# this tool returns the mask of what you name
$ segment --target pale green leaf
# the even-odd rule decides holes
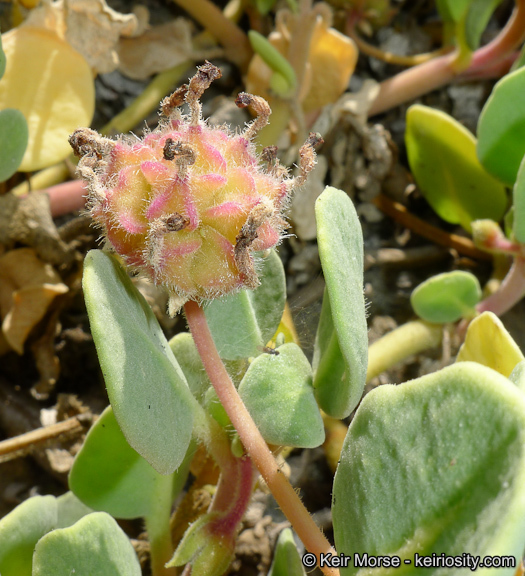
[[[362,395],[367,372],[368,340],[363,289],[363,241],[361,227],[353,203],[343,191],[328,186],[317,200],[315,206],[319,252],[327,289],[325,296],[314,356],[314,386],[317,400],[321,408],[332,417],[341,418],[348,416],[358,403]]]
[[[185,378],[151,309],[115,258],[99,250],[92,250],[86,257],[84,268],[83,288],[92,332],[111,404],[120,427],[130,445],[161,474],[170,474],[181,464],[190,442],[192,433],[194,399],[187,385]]]
[[[221,358],[225,360],[234,360],[259,355],[262,347],[270,341],[278,327],[283,313],[286,297],[286,288],[284,271],[282,263],[276,252],[272,250],[268,256],[262,259],[259,276],[261,284],[256,290],[245,290],[221,299],[212,300],[205,308],[205,314]]]
[[[380,386],[366,396],[353,419],[343,446],[340,463],[335,476],[333,496],[333,520],[337,553],[399,556],[402,565],[395,570],[382,568],[374,570],[375,576],[403,576],[423,572],[414,567],[415,555],[479,556],[506,555],[514,557],[515,567],[497,570],[500,576],[513,576],[525,546],[525,396],[509,380],[491,369],[474,363],[466,362],[453,365],[435,373],[398,386]],[[352,562],[340,571],[343,576],[354,575],[359,571]],[[426,568],[424,573],[431,576],[445,573],[443,568]],[[457,575],[471,572],[466,568],[446,570],[447,574]],[[475,573],[482,576],[495,573],[481,566]]]
[[[84,517],[71,527],[55,530],[49,533],[40,540],[35,549],[32,576],[70,576],[74,575],[83,576],[93,575],[114,576],[138,576],[142,574],[137,556],[128,538],[112,517],[102,512],[95,512]]]
[[[442,273],[430,278],[421,284],[412,292],[410,300],[414,311],[425,321],[435,323],[443,323],[454,322],[463,317],[470,318],[475,315],[475,307],[481,299],[481,288],[476,277],[470,273],[462,271],[452,271],[454,272]]]
[[[239,387],[239,393],[265,440],[271,444],[310,448],[319,446],[324,440],[324,425],[315,398],[312,383],[312,372],[310,364],[301,349],[296,344],[291,343],[278,347],[279,354],[262,354],[251,363]]]

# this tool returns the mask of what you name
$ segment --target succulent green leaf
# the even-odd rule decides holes
[[[346,362],[341,350],[332,315],[329,293],[327,288],[324,289],[323,302],[315,341],[313,358],[314,386],[318,400],[322,408],[333,417],[345,418],[346,413],[341,411],[338,398],[332,399],[330,392],[331,388],[336,388],[338,383],[343,392],[350,393],[349,383],[346,376]]]
[[[161,475],[129,445],[119,427],[111,407],[108,406],[90,430],[82,447],[75,459],[69,478],[70,488],[80,500],[95,510],[106,512],[117,518],[134,518],[148,516],[154,508],[159,489],[171,491],[172,477]]]
[[[270,341],[278,327],[283,313],[286,297],[286,288],[284,271],[282,263],[276,252],[272,250],[268,256],[262,260],[259,276],[261,284],[256,290],[245,290],[221,299],[213,300],[205,309],[205,314],[221,358],[227,360],[234,360],[259,355],[262,347]]]
[[[102,512],[95,512],[84,517],[71,527],[52,531],[40,539],[35,549],[32,576],[70,576],[74,574],[82,575],[127,576],[141,576],[140,564],[133,548],[128,538],[112,517]]]
[[[495,86],[481,113],[478,124],[478,136],[477,153],[482,164],[487,171],[509,186],[513,186],[522,160],[525,155],[525,140],[522,136],[525,132],[525,109],[516,103],[521,102],[525,89],[525,69],[521,68],[502,78]]]
[[[41,537],[57,527],[57,505],[55,496],[35,496],[22,503],[0,521],[0,575],[5,576],[32,576],[32,561],[34,548]]]
[[[324,427],[321,415],[315,399],[312,383],[312,372],[310,364],[301,349],[296,344],[290,343],[277,348],[278,354],[262,354],[251,363],[239,387],[239,393],[265,440],[271,444],[310,448],[319,446],[324,440]]]
[[[15,173],[20,165],[26,149],[28,141],[28,128],[26,120],[24,116],[19,110],[9,108],[0,111],[0,182],[5,181]]]
[[[475,0],[471,2],[466,15],[465,27],[466,39],[470,49],[475,50],[479,47],[482,35],[492,15],[497,7],[501,4],[502,0]]]
[[[185,376],[192,393],[200,402],[211,384],[207,375],[191,334],[186,332],[181,332],[172,338],[169,342],[170,347],[182,370]]]
[[[233,427],[229,417],[221,402],[214,388],[210,387],[205,394],[204,405],[209,414],[224,428],[227,429],[232,430]]]
[[[292,530],[286,527],[280,534],[276,545],[273,562],[267,576],[305,576],[303,565],[294,540]]]
[[[462,318],[469,318],[475,315],[475,307],[481,299],[481,288],[476,277],[470,273],[462,271],[455,271],[447,273],[443,273],[430,278],[421,284],[411,293],[411,304],[416,314],[424,320],[434,323],[443,323],[454,322]]]
[[[517,70],[525,65],[525,46],[522,46],[518,56],[514,61],[511,67],[510,72],[515,72],[513,71]]]
[[[280,76],[284,82],[280,84],[282,91],[279,95],[284,96],[289,95],[294,89],[296,85],[296,77],[294,69],[287,59],[262,35],[258,32],[251,29],[248,33],[249,40],[253,49],[272,70],[272,71]]]
[[[155,317],[149,306],[115,258],[99,250],[92,250],[86,257],[84,268],[83,288],[92,332],[108,393],[117,421],[129,444],[161,474],[170,474],[181,464],[188,448],[192,433],[194,400],[183,374]]]
[[[472,220],[489,218],[497,221],[503,216],[507,203],[506,191],[503,185],[484,171],[476,155],[476,139],[465,127],[444,112],[420,105],[413,105],[408,109],[405,139],[410,167],[418,185],[426,199],[439,216],[448,222],[461,225],[469,231]]]
[[[276,0],[255,0],[255,2],[258,12],[263,16],[269,13],[270,11],[274,6],[276,2]]]
[[[508,379],[517,386],[520,391],[525,394],[525,360],[521,360],[514,368]]]
[[[363,241],[361,227],[353,203],[343,191],[328,186],[316,201],[315,207],[319,252],[327,289],[325,293],[321,320],[318,330],[314,363],[314,385],[316,397],[320,407],[333,418],[343,418],[349,415],[361,398],[366,378],[368,351],[368,341],[365,305],[363,291]]]
[[[525,156],[521,163],[517,175],[513,190],[513,232],[517,241],[521,243],[525,243]]]
[[[436,7],[442,19],[447,22],[453,21],[454,22],[459,22],[465,14],[470,5],[475,1],[473,0],[436,0]]]
[[[491,368],[504,376],[509,378],[516,365],[524,359],[523,354],[499,318],[491,312],[484,312],[470,322],[463,344],[460,349],[456,360],[457,362],[472,361],[482,364]]]
[[[57,528],[63,528],[68,527],[74,524],[83,517],[93,512],[94,510],[87,506],[77,498],[73,492],[69,491],[56,499],[57,509]]]
[[[464,552],[475,556],[512,555],[519,563],[525,543],[525,396],[506,378],[489,368],[474,363],[466,362],[453,365],[435,373],[398,386],[385,385],[375,389],[364,398],[349,428],[334,481],[333,502],[333,519],[336,549],[342,554],[395,555],[401,559],[401,566],[393,571],[379,567],[373,572],[378,576],[394,574],[401,576],[423,572],[414,566],[415,554],[422,556],[438,555],[461,556]],[[355,575],[358,571],[353,562],[341,571],[342,576]],[[423,571],[430,576],[444,573],[443,568],[428,568]],[[501,576],[513,576],[516,567],[497,570]],[[483,576],[495,573],[481,566],[475,573]],[[450,574],[465,574],[468,570],[455,568]]]

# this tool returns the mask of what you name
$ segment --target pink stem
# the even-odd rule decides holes
[[[457,56],[456,52],[439,57],[402,72],[391,78],[381,83],[379,92],[369,111],[369,117],[379,114],[449,83],[455,78],[462,75],[479,74],[485,67],[490,66],[503,59],[521,43],[525,36],[525,0],[516,0],[516,6],[507,24],[494,40],[487,45],[475,51],[467,69],[462,71],[455,70],[454,66]]]
[[[502,282],[498,290],[493,294],[481,302],[476,306],[476,310],[480,313],[490,311],[499,316],[503,315],[522,299],[525,295],[525,258],[517,255],[507,275]]]
[[[85,186],[85,182],[81,180],[73,180],[46,188],[39,191],[48,194],[50,201],[51,213],[54,218],[64,215],[77,210],[82,210],[85,206],[85,202],[87,194],[87,190]]]
[[[215,496],[209,511],[212,512],[222,512],[221,516],[213,522],[215,531],[227,535],[232,534],[237,528],[245,512],[250,501],[254,485],[256,479],[252,462],[248,455],[241,458],[235,458],[230,466],[226,469],[222,470]]]
[[[238,433],[246,451],[263,477],[279,505],[308,550],[319,558],[323,554],[335,554],[335,552],[315,523],[292,486],[282,473],[276,461],[241,399],[219,355],[211,334],[202,308],[196,302],[188,301],[184,307],[189,327],[207,373],[225,410]],[[338,570],[323,566],[322,571],[327,576],[338,576]]]

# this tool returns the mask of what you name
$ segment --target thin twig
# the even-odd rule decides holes
[[[458,235],[448,233],[428,223],[412,214],[400,203],[390,200],[387,196],[380,194],[372,202],[383,212],[404,226],[417,234],[426,238],[440,245],[457,250],[459,253],[472,258],[491,261],[493,256],[478,249],[470,239],[462,237]]]
[[[25,455],[42,444],[50,440],[55,439],[63,435],[73,436],[79,434],[84,431],[85,427],[78,417],[73,417],[55,424],[39,428],[15,437],[0,442],[0,463],[8,461]]]

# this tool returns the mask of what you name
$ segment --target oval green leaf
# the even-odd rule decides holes
[[[501,4],[502,0],[474,0],[468,8],[465,23],[465,30],[466,40],[470,49],[475,50],[479,47],[482,35],[486,28],[496,8]]]
[[[514,235],[516,239],[519,243],[525,243],[525,156],[521,162],[513,189],[513,222],[512,226]]]
[[[314,370],[314,387],[317,400],[321,408],[333,418],[342,418],[348,416],[358,403],[363,393],[367,373],[368,340],[365,305],[363,291],[363,241],[361,227],[352,200],[342,191],[328,186],[316,201],[315,207],[319,252],[327,289],[325,293],[322,315],[317,337]]]
[[[32,576],[56,576],[87,575],[122,576],[141,576],[140,564],[133,548],[128,538],[112,517],[102,512],[96,512],[86,516],[69,528],[58,529],[49,533],[40,540],[36,546],[34,555]]]
[[[164,489],[171,493],[172,477],[162,476],[128,444],[116,421],[112,408],[108,406],[90,430],[80,451],[76,457],[69,476],[69,487],[80,500],[95,510],[106,512],[117,518],[135,518],[148,516],[155,506],[155,501],[159,498],[158,489]]]
[[[281,532],[277,541],[273,561],[268,576],[305,576],[305,574],[299,553],[295,542],[291,528],[284,528]]]
[[[130,445],[161,474],[170,474],[181,464],[190,442],[192,433],[194,399],[189,389],[184,376],[154,315],[146,301],[133,285],[127,274],[115,258],[99,250],[92,250],[87,255],[84,267],[83,288],[92,332],[111,404],[120,427]]]
[[[186,332],[181,332],[172,338],[169,342],[170,347],[182,370],[185,376],[192,394],[201,402],[206,392],[211,385],[200,356],[195,345],[192,335]]]
[[[513,186],[516,179],[519,167],[525,154],[525,108],[518,104],[522,100],[525,89],[525,69],[521,68],[502,78],[495,86],[481,113],[477,128],[478,136],[477,152],[480,160],[486,170],[509,186]],[[491,217],[496,220],[499,218]]]
[[[475,0],[436,0],[436,7],[442,19],[446,22],[459,22],[465,14],[468,8],[473,2]]]
[[[32,561],[34,549],[40,538],[57,527],[57,505],[55,496],[35,496],[22,503],[0,521],[0,575],[5,576],[32,576]]]
[[[444,112],[420,105],[413,105],[408,109],[405,139],[410,167],[415,179],[425,198],[440,217],[446,221],[455,224],[460,224],[469,231],[472,220],[489,218],[498,221],[503,216],[507,203],[505,187],[487,173],[481,165],[476,155],[476,139],[466,128]]]
[[[25,117],[19,110],[13,109],[0,110],[0,182],[5,181],[15,173],[20,165],[26,149],[29,135],[27,123]]]
[[[430,576],[445,573],[443,568],[415,569],[415,556],[447,555],[459,557],[466,553],[475,556],[497,555],[512,556],[519,562],[525,543],[525,397],[509,380],[489,368],[473,363],[459,363],[432,374],[399,386],[380,386],[365,397],[349,428],[334,481],[333,504],[333,521],[337,552],[347,555],[398,556],[402,564],[396,569],[378,568],[372,572],[378,576],[424,573]],[[343,576],[355,574],[359,571],[353,563],[340,571]],[[513,576],[516,567],[497,570],[501,576]],[[452,574],[471,573],[466,568],[448,570]],[[476,574],[487,575],[495,572],[480,567]]]
[[[443,273],[430,278],[421,284],[412,292],[410,300],[415,313],[427,322],[436,323],[445,323],[454,322],[462,318],[470,318],[475,315],[475,307],[481,299],[481,288],[476,277],[470,273],[462,271],[455,271],[447,273]]]
[[[74,524],[83,517],[93,512],[94,510],[87,506],[77,498],[73,492],[69,491],[56,499],[58,517],[57,518],[57,528],[63,528],[68,527]]]
[[[258,355],[261,348],[270,341],[278,327],[283,313],[286,297],[286,287],[284,270],[281,260],[273,249],[268,256],[261,261],[262,266],[259,275],[261,285],[255,290],[243,290],[226,298],[213,300],[205,309],[205,314],[213,337],[222,360],[235,360]]]
[[[296,344],[290,343],[277,348],[278,354],[262,354],[251,363],[239,387],[239,393],[265,440],[270,444],[310,448],[316,447],[323,443],[325,435],[323,421],[315,399],[312,383],[312,372],[310,364],[301,349]]]

